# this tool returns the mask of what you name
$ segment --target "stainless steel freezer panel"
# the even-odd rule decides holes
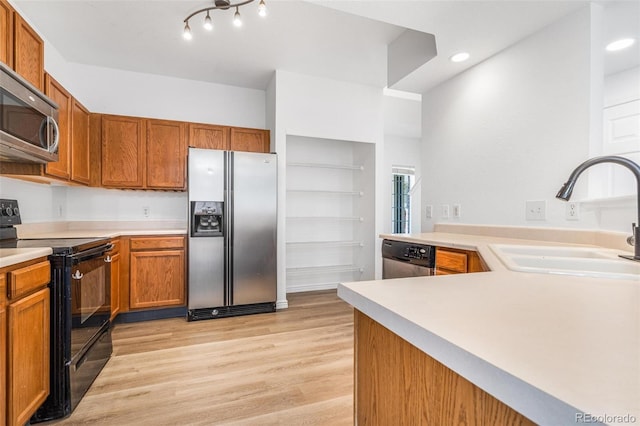
[[[225,283],[224,268],[224,238],[220,236],[214,236],[196,237],[192,236],[192,228],[191,211],[188,211],[189,222],[188,259],[188,309],[215,307],[224,305],[224,287]],[[189,207],[192,201],[223,201],[225,194],[224,186],[225,182],[225,169],[224,152],[204,149],[189,148],[188,159],[188,189]]]
[[[232,256],[231,260],[233,285],[232,304],[236,305],[272,302],[276,300],[276,232],[277,208],[277,158],[275,154],[269,154],[242,152],[231,152],[231,201],[233,216],[231,234]]]
[[[224,169],[225,165],[224,158],[225,151],[193,148],[189,148],[188,157],[188,193],[189,201],[224,201]]]
[[[223,247],[224,239],[220,237],[198,237],[189,239],[189,280],[188,309],[195,309],[224,306],[224,262]]]

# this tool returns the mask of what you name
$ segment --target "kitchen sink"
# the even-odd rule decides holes
[[[489,246],[509,270],[515,271],[597,277],[602,278],[627,279],[640,279],[640,263],[620,258],[616,250],[592,247],[553,246],[514,245],[504,244],[494,244]]]

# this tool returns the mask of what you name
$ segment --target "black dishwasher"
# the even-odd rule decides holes
[[[436,249],[434,246],[384,239],[382,243],[383,273],[383,279],[399,278],[435,275],[435,255]]]

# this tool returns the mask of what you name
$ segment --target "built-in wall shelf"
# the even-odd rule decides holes
[[[287,247],[363,247],[364,243],[361,241],[351,241],[346,240],[342,241],[290,241],[286,243]]]
[[[362,191],[347,191],[327,190],[305,189],[288,189],[286,193],[302,193],[317,194],[338,195],[353,196],[357,196],[362,197],[365,193]]]
[[[287,275],[306,275],[329,274],[341,273],[354,272],[358,272],[362,273],[364,270],[364,266],[352,265],[325,265],[321,266],[296,267],[286,268]]]
[[[339,282],[369,280],[374,278],[375,254],[375,167],[375,145],[367,143],[294,136],[287,135],[286,192],[285,248],[286,282],[287,292],[308,291],[336,288]]]
[[[287,167],[301,167],[316,168],[339,169],[344,170],[363,171],[365,166],[361,165],[335,164],[323,163],[310,163],[294,162],[287,163]]]

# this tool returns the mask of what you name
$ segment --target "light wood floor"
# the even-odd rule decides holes
[[[272,313],[187,323],[184,319],[172,319],[117,325],[113,331],[114,355],[71,416],[56,425],[352,425],[353,421],[353,310],[332,291],[289,294],[289,309]]]

